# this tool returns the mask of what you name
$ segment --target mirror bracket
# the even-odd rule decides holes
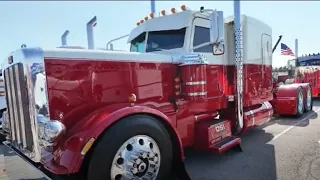
[[[225,49],[224,42],[224,26],[223,11],[217,11],[215,10],[209,14],[210,20],[210,44],[212,44],[213,55],[220,55],[224,54]]]

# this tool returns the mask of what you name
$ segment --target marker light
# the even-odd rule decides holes
[[[182,5],[181,8],[181,10],[185,11],[186,10],[186,6],[184,5]]]
[[[129,103],[133,103],[136,102],[137,98],[135,94],[133,93],[129,95],[128,99]]]
[[[89,140],[82,149],[81,154],[84,155],[89,151],[93,144],[95,140],[96,139],[93,138],[89,139]]]
[[[144,19],[146,22],[148,19],[147,15]]]
[[[140,20],[141,25],[144,21],[145,20]]]
[[[154,18],[154,14],[152,13],[151,13],[148,15],[152,18]]]
[[[176,9],[175,8],[171,8],[172,15],[173,14],[177,13],[176,12]]]
[[[162,10],[161,13],[164,17],[165,15],[165,10]]]
[[[140,22],[137,22],[136,25],[139,26],[140,24]]]

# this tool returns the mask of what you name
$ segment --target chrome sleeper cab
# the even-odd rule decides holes
[[[3,119],[4,123],[3,131],[9,136],[5,144],[18,150],[23,154],[35,162],[40,162],[41,156],[41,147],[50,147],[55,139],[65,132],[65,128],[63,124],[58,121],[50,120],[49,114],[48,99],[46,91],[46,83],[43,52],[41,48],[22,48],[12,53],[9,57],[3,68],[3,73],[5,81],[5,86],[6,98],[8,110],[5,114]]]

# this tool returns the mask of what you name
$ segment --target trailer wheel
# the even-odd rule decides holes
[[[310,86],[308,86],[306,92],[306,100],[305,107],[305,111],[309,111],[313,109],[313,102],[312,95],[312,91]]]
[[[301,116],[303,114],[304,110],[304,100],[303,96],[304,98],[302,87],[299,87],[297,91],[297,111],[296,116]]]
[[[105,132],[95,147],[89,164],[87,176],[89,180],[107,180],[130,179],[146,179],[150,180],[157,179],[165,179],[170,177],[173,158],[173,152],[172,145],[169,134],[165,128],[157,119],[144,115],[134,115],[121,120]]]

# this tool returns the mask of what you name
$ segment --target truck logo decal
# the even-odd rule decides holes
[[[218,126],[215,126],[215,129],[217,133],[221,131],[225,130],[225,128],[224,124],[222,124]]]

